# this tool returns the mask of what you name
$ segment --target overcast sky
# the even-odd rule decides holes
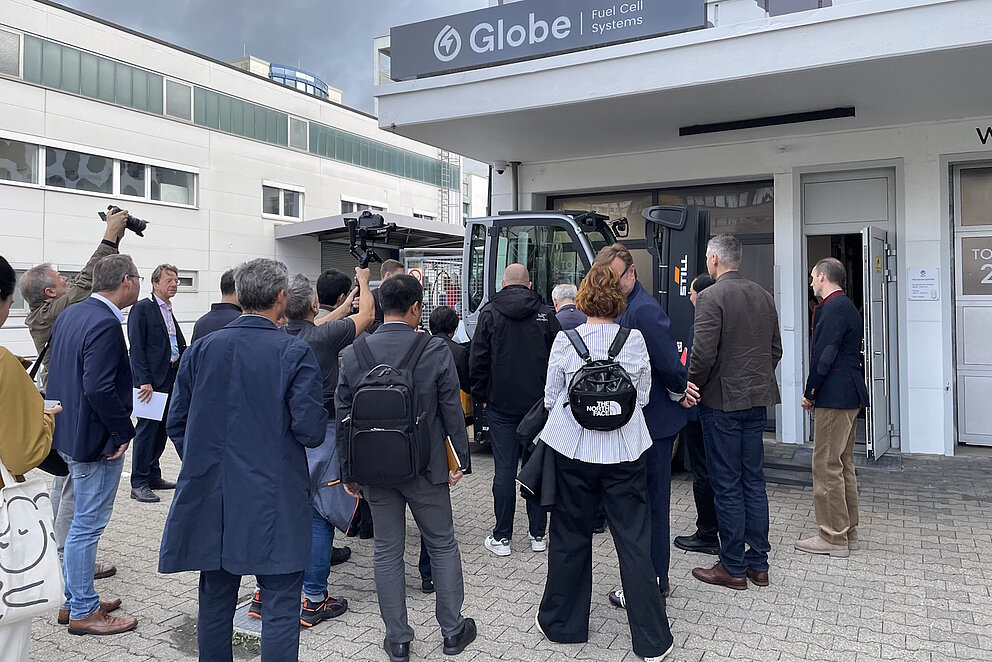
[[[61,0],[63,4],[108,21],[224,61],[240,58],[245,51],[270,62],[298,66],[320,75],[331,86],[343,90],[343,104],[368,112],[373,110],[372,87],[373,37],[388,34],[390,27],[486,7],[488,0],[172,0],[151,3],[140,0]]]

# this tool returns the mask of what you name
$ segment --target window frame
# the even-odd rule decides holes
[[[346,197],[342,196],[340,200],[342,214],[360,213],[366,209],[370,210],[374,213],[384,213],[388,212],[388,204],[383,202],[378,202],[365,199]],[[353,209],[349,211],[344,210],[344,204],[349,204],[354,205]],[[363,205],[365,209],[360,209]]]
[[[180,270],[177,275],[180,281],[177,287],[177,292],[198,292],[199,276],[199,272],[194,270]],[[191,285],[183,285],[182,282],[183,278],[188,278],[192,281]]]
[[[261,202],[260,206],[262,218],[280,222],[302,222],[305,217],[305,202],[306,198],[305,187],[299,185],[289,184],[267,180],[262,180],[261,185]],[[279,190],[279,214],[274,214],[264,211],[265,200],[264,195],[264,187],[273,188]],[[287,191],[299,194],[299,216],[290,216],[285,214],[286,207],[285,194]]]

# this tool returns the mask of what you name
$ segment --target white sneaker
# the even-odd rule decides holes
[[[547,640],[547,636],[540,624],[539,619],[539,609],[535,616],[535,622],[537,629],[542,636]]]
[[[642,658],[647,662],[661,662],[673,651],[674,647],[674,642],[666,651],[659,656],[654,656]]]
[[[507,539],[503,539],[497,540],[490,535],[486,539],[484,544],[487,550],[497,556],[509,556],[511,552],[510,541]]]
[[[530,536],[530,542],[531,548],[533,552],[542,552],[546,551],[547,547],[547,543],[544,536],[538,537]]]

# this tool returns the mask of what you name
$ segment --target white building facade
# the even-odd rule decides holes
[[[41,262],[52,262],[64,275],[79,271],[99,242],[104,230],[97,213],[113,203],[150,222],[143,238],[127,233],[120,249],[133,257],[144,279],[144,294],[150,293],[149,272],[161,262],[176,264],[182,283],[173,307],[186,330],[219,296],[219,277],[226,269],[259,256],[282,259],[292,271],[316,275],[326,266],[351,267],[354,263],[322,264],[321,241],[312,235],[276,240],[275,228],[365,208],[377,208],[420,220],[452,223],[454,235],[462,225],[462,158],[379,129],[376,118],[239,69],[67,9],[35,0],[0,0],[0,252],[19,272]],[[31,357],[35,353],[23,324],[26,307],[18,298],[11,318],[0,332],[0,341],[14,352]]]
[[[783,401],[774,414],[777,439],[798,444],[809,438],[810,421],[799,405],[808,368],[810,327],[809,270],[819,257],[840,256],[849,265],[849,293],[861,309],[861,293],[875,293],[865,307],[876,311],[869,355],[876,381],[873,408],[888,416],[884,446],[906,453],[954,454],[960,443],[992,445],[992,225],[992,90],[987,73],[992,56],[992,0],[699,1],[700,29],[539,56],[515,56],[512,49],[539,41],[561,12],[571,30],[590,29],[594,21],[563,3],[528,1],[482,10],[467,22],[447,21],[465,34],[436,33],[439,60],[471,46],[493,62],[382,83],[377,90],[380,125],[485,162],[518,162],[516,183],[508,170],[493,179],[493,209],[592,209],[631,220],[631,244],[636,248],[641,209],[656,203],[693,204],[709,212],[709,233],[735,232],[745,245],[744,273],[771,290],[778,305],[785,355],[778,371]],[[610,14],[634,23],[646,4],[602,2],[595,20],[624,29]],[[489,53],[484,36],[502,30]],[[862,251],[862,233],[877,238]],[[400,52],[394,31],[392,56]]]

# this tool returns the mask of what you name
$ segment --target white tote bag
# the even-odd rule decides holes
[[[6,467],[0,461],[0,474],[4,484],[0,506],[0,626],[50,612],[58,608],[64,599],[64,585],[54,531],[54,518],[48,489],[43,478],[33,478],[21,483],[16,482]]]

